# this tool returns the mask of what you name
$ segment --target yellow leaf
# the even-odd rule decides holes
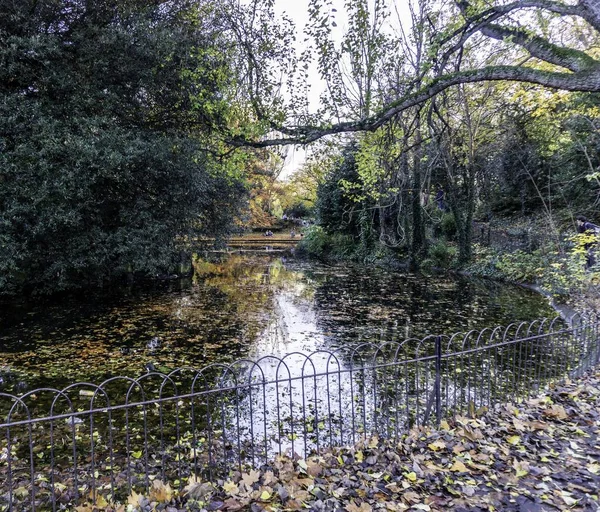
[[[31,491],[27,487],[23,486],[16,489],[15,488],[14,494],[21,499],[29,495]]]
[[[224,489],[226,493],[232,496],[236,495],[239,493],[239,489],[237,485],[233,482],[232,481],[228,481],[223,484],[223,489]]]
[[[108,502],[107,501],[102,495],[98,495],[96,498],[95,502],[95,506],[102,509],[102,508],[106,508],[108,506]]]
[[[172,489],[169,484],[165,484],[160,480],[154,480],[151,487],[150,492],[150,499],[156,501],[160,503],[165,503],[171,501],[173,493]]]
[[[404,473],[404,475],[409,481],[414,482],[417,480],[417,476],[415,472],[411,472],[407,473]]]
[[[600,464],[595,463],[593,464],[588,464],[586,467],[587,470],[591,473],[595,475],[599,474],[600,470]]]
[[[135,508],[139,507],[140,505],[140,500],[143,499],[143,495],[139,494],[132,490],[130,495],[128,497],[127,503]]]
[[[355,458],[358,463],[363,462],[363,455],[362,451],[357,451],[355,454]]]
[[[456,460],[450,469],[450,471],[459,472],[469,472],[468,468],[466,467],[462,461],[458,460]]]
[[[260,498],[263,501],[268,501],[271,497],[271,493],[268,491],[266,490],[261,493]]]
[[[430,449],[433,451],[437,451],[446,448],[446,446],[445,442],[441,440],[438,440],[434,442],[429,444],[428,447]]]
[[[519,478],[525,476],[529,473],[529,464],[525,461],[519,461],[516,459],[514,459],[513,464],[513,468],[515,469],[516,475]]]
[[[520,436],[516,435],[512,436],[509,436],[511,437],[507,438],[508,443],[512,445],[517,445],[519,444],[521,439]]]
[[[94,510],[98,510],[94,507],[86,504],[87,505],[82,505],[75,507],[75,511],[78,512],[94,512]]]

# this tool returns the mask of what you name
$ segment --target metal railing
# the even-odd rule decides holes
[[[214,364],[200,370],[182,367],[166,375],[152,371],[138,378],[114,377],[98,385],[78,383],[61,390],[44,388],[17,396],[0,392],[0,510],[56,510],[85,502],[126,502],[131,491],[147,492],[155,478],[181,489],[192,474],[213,481],[234,469],[266,466],[278,453],[296,453],[303,457],[328,445],[350,445],[370,435],[396,439],[414,424],[433,423],[453,414],[470,414],[499,402],[515,401],[537,392],[539,388],[568,375],[578,375],[600,361],[597,318],[579,316],[566,323],[559,319],[543,320],[448,336],[435,336],[374,345],[366,343],[345,350],[263,357],[257,361],[242,360],[230,365]]]

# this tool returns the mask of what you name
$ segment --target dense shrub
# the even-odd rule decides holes
[[[429,259],[434,267],[445,269],[451,268],[455,262],[458,252],[456,247],[449,245],[446,242],[440,241],[429,248]]]

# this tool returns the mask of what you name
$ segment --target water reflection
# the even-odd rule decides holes
[[[562,336],[531,337],[528,342],[497,347],[500,331],[489,334],[489,350],[443,360],[437,374],[433,358],[422,358],[432,352],[431,338],[420,345],[417,340],[431,334],[446,334],[554,315],[546,300],[528,290],[475,280],[438,278],[429,279],[375,269],[348,266],[336,267],[270,257],[236,258],[203,267],[194,279],[147,290],[131,290],[131,295],[117,299],[90,297],[84,301],[3,309],[0,321],[0,390],[20,395],[40,386],[64,387],[76,381],[100,382],[116,375],[127,375],[138,380],[117,379],[103,386],[92,412],[89,389],[84,385],[72,388],[69,402],[58,401],[59,407],[67,408],[69,417],[78,414],[80,434],[96,424],[104,437],[115,435],[113,445],[95,448],[98,464],[106,471],[139,471],[138,457],[160,462],[160,471],[178,473],[183,463],[224,475],[236,464],[262,464],[277,452],[305,453],[319,446],[354,443],[363,435],[375,432],[392,437],[433,414],[433,379],[440,375],[442,406],[447,411],[459,405],[486,406],[498,397],[515,396],[553,374],[565,373],[569,354],[579,361],[578,344],[566,345]],[[42,416],[51,409],[55,394],[35,391],[27,399],[33,415]],[[23,471],[30,471],[26,451],[32,443],[24,443]],[[64,464],[68,466],[72,452],[65,447]],[[87,464],[88,450],[81,450],[81,465]],[[59,422],[62,429],[75,428],[73,424]],[[107,412],[109,399],[118,409]]]
[[[150,364],[164,373],[181,366],[202,367],[215,362],[229,363],[239,359],[258,359],[268,354],[281,356],[287,353],[307,354],[320,349],[347,351],[364,341],[379,342],[473,329],[554,315],[544,298],[522,288],[464,279],[426,278],[361,267],[333,267],[269,256],[235,257],[211,267],[210,274],[195,276],[193,280],[167,283],[152,289],[131,289],[129,295],[115,298],[90,295],[82,300],[24,306],[3,307],[0,317],[0,354],[3,377],[0,386],[9,391],[19,382],[28,386],[64,386],[76,381],[98,382],[116,375],[140,376]],[[303,360],[297,355],[292,363],[294,367]]]

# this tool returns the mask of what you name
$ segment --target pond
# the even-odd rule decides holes
[[[442,415],[486,408],[497,401],[528,394],[540,384],[577,366],[586,352],[587,331],[559,332],[559,325],[538,324],[526,340],[504,338],[501,329],[487,334],[483,350],[467,350],[454,357],[448,353],[465,348],[472,349],[478,336],[464,337],[472,345],[453,345],[442,355],[441,343],[452,334],[556,316],[545,298],[525,288],[466,278],[426,277],[353,265],[333,266],[264,254],[252,256],[231,255],[220,263],[197,263],[194,278],[125,290],[114,296],[91,294],[83,298],[3,308],[0,320],[0,423],[4,422],[0,439],[0,481],[6,481],[12,493],[0,495],[0,510],[5,499],[13,500],[14,510],[31,509],[29,494],[19,487],[24,480],[37,489],[35,499],[44,505],[56,504],[57,492],[47,485],[47,475],[64,484],[59,498],[74,505],[81,484],[108,499],[126,501],[131,489],[146,493],[153,478],[181,489],[192,473],[210,481],[250,468],[268,467],[276,454],[295,454],[303,457],[326,446],[351,445],[371,435],[395,438],[415,424],[425,424]],[[439,333],[443,338],[419,340]],[[440,358],[431,357],[436,345]]]
[[[165,282],[151,287],[130,289],[114,298],[91,293],[84,298],[2,308],[0,319],[0,391],[20,393],[43,386],[61,388],[78,381],[98,383],[115,375],[140,376],[152,367],[164,373],[181,366],[200,368],[215,362],[229,363],[242,358],[255,360],[267,354],[281,355],[293,352],[309,353],[319,349],[342,351],[363,342],[400,341],[407,338],[421,338],[430,334],[448,334],[556,315],[545,298],[525,288],[475,279],[418,276],[376,268],[347,265],[333,266],[268,255],[235,255],[211,268],[211,273],[189,279]]]

